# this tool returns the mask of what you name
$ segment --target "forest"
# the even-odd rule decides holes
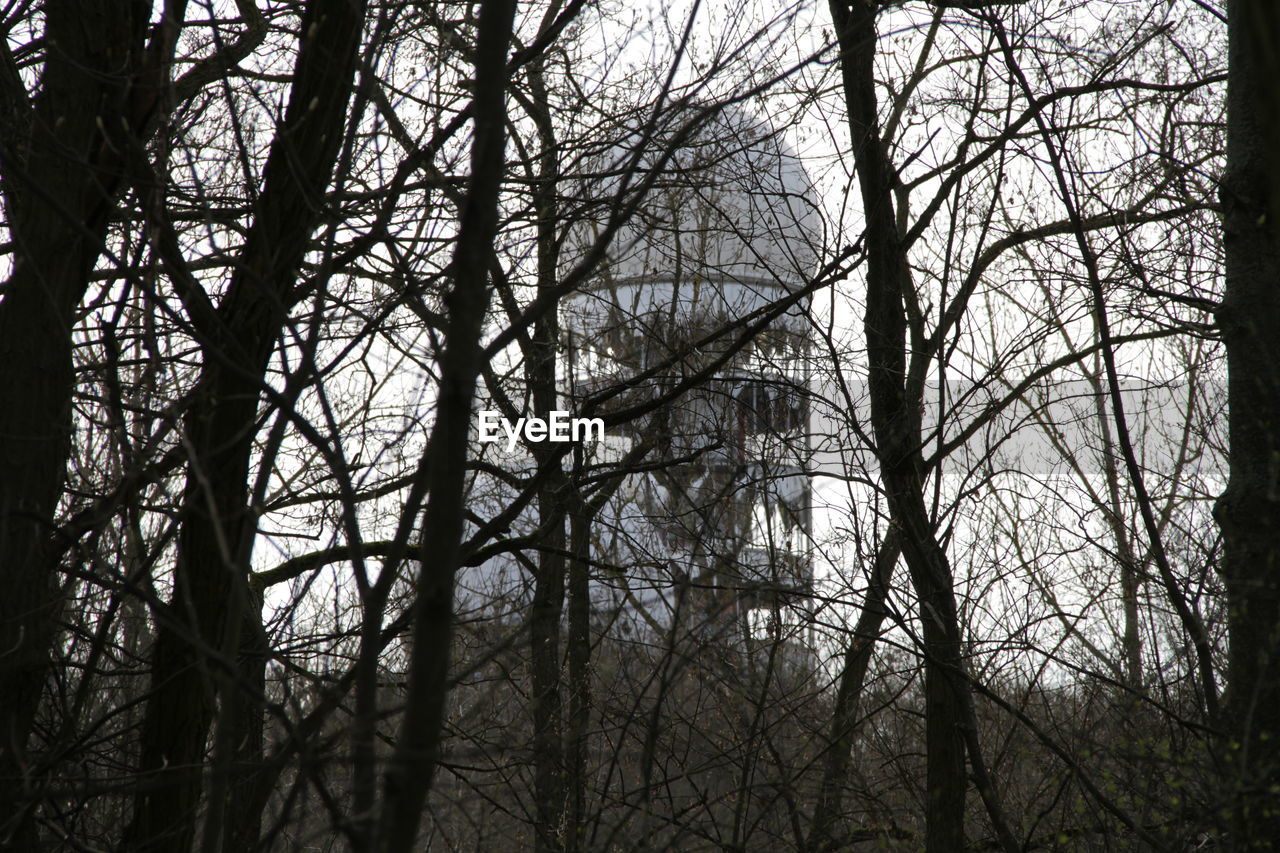
[[[1267,0],[651,0],[0,0],[0,769],[0,850],[165,853],[489,851],[784,853],[1280,850],[1280,8]]]

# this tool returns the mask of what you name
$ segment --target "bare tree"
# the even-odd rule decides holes
[[[977,311],[987,275],[1002,269],[1002,256],[1031,244],[1057,245],[1056,235],[1074,235],[1102,341],[1090,349],[1108,365],[1104,396],[1114,415],[1126,479],[1138,493],[1147,545],[1201,660],[1205,702],[1211,715],[1217,690],[1209,638],[1169,565],[1120,406],[1115,348],[1092,234],[1118,228],[1131,214],[1144,222],[1175,220],[1207,206],[1206,199],[1125,213],[1082,213],[1082,201],[1094,193],[1082,168],[1063,164],[1061,140],[1104,127],[1105,118],[1058,124],[1057,107],[1089,117],[1098,98],[1133,89],[1135,117],[1142,92],[1208,85],[1209,78],[1169,84],[1145,83],[1114,71],[1139,56],[1142,36],[1134,34],[1126,50],[1069,82],[1056,83],[1050,52],[1025,52],[1025,41],[1013,47],[1007,31],[1033,20],[991,4],[966,4],[964,15],[982,33],[956,63],[971,63],[975,73],[944,103],[971,107],[958,117],[962,127],[948,137],[950,157],[934,150],[940,126],[926,139],[903,122],[915,92],[925,90],[928,70],[947,64],[949,6],[938,5],[927,24],[919,61],[885,84],[877,73],[877,17],[888,14],[869,4],[833,4],[831,12],[840,53],[841,81],[859,190],[868,260],[863,320],[871,438],[893,534],[900,537],[915,600],[925,676],[927,850],[953,850],[965,844],[966,793],[972,778],[999,848],[1017,850],[1019,831],[982,743],[978,699],[1000,692],[981,681],[979,660],[964,635],[978,630],[982,604],[957,597],[957,566],[971,561],[952,538],[965,495],[939,503],[945,468],[966,470],[964,444],[993,425],[992,416],[1021,408],[1027,390],[1090,356],[1081,350],[1047,358],[1042,335],[1075,323],[1062,310],[1041,327],[1039,317],[1027,318],[1030,334],[1013,336],[1011,345],[993,335],[994,358],[985,376],[954,385],[948,377],[953,370],[974,377],[972,331],[961,331]],[[1058,178],[1049,188],[1065,212],[1062,219],[1012,227],[999,237],[990,230],[991,215],[1024,189],[1020,164],[1023,130],[1037,131]],[[976,411],[964,409],[992,380],[1012,388]],[[874,625],[881,594],[872,583],[863,606],[868,625]],[[999,104],[999,123],[977,118],[986,97]],[[1032,86],[1020,66],[1022,54],[1032,57],[1040,86]],[[962,214],[982,216],[968,232],[957,226]],[[1130,829],[1151,842],[1153,837],[1128,816],[1121,816]],[[947,247],[940,257],[924,241],[931,233]],[[1157,182],[1146,199],[1163,201],[1168,191]],[[1022,210],[1038,217],[1043,196]],[[944,58],[935,66],[929,60],[936,43]],[[815,827],[830,839],[828,815]],[[891,95],[882,109],[878,90],[884,85]],[[1011,439],[1011,433],[996,434],[994,448]],[[966,475],[980,482],[986,463]],[[992,287],[1017,301],[1016,289]],[[857,696],[846,679],[841,696]],[[943,210],[951,223],[935,221]],[[916,259],[933,256],[933,266]]]
[[[1270,50],[1234,36],[1230,167],[1221,185],[1229,286],[1219,314],[1230,365],[1232,483],[1219,505],[1221,542],[1206,512],[1223,473],[1215,182],[1222,161],[1220,27],[1213,4],[834,3],[824,10],[667,4],[653,21],[590,2],[116,4],[19,0],[7,6],[0,150],[7,278],[0,295],[0,556],[12,594],[0,600],[0,842],[18,849],[687,850],[1185,849],[1208,840],[1267,850],[1273,758],[1267,720],[1273,609],[1268,610],[1266,334],[1268,107],[1254,86]],[[598,442],[477,441],[476,408],[547,418],[560,409],[605,421]]]

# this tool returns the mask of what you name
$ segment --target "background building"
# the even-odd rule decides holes
[[[813,588],[810,487],[805,472],[809,457],[807,388],[810,350],[808,299],[800,293],[815,270],[819,222],[808,177],[796,157],[767,124],[737,108],[725,108],[706,121],[663,163],[626,144],[613,149],[610,172],[638,186],[654,180],[636,215],[615,236],[599,275],[563,307],[561,324],[569,355],[567,393],[577,407],[589,404],[599,389],[628,388],[600,405],[603,412],[650,404],[653,412],[611,431],[608,452],[625,452],[640,442],[653,442],[650,458],[662,461],[623,490],[620,547],[600,559],[615,560],[621,573],[647,563],[649,607],[658,596],[714,637],[753,637],[800,624]],[[665,150],[668,145],[646,139],[644,151]],[[672,598],[683,591],[690,595],[677,607]]]

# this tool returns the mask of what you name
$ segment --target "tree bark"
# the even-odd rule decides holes
[[[563,700],[561,685],[560,632],[565,593],[564,518],[558,495],[545,486],[540,490],[539,505],[544,525],[551,525],[540,541],[544,549],[539,557],[533,598],[529,613],[531,668],[531,712],[533,720],[533,735],[535,822],[535,851],[551,851],[563,849],[563,821],[566,803],[564,758],[562,744]]]
[[[568,721],[565,750],[567,811],[565,848],[568,853],[578,853],[586,848],[585,832],[587,773],[592,696],[591,685],[591,649],[590,620],[592,609],[590,598],[590,558],[594,511],[576,494],[576,508],[570,519],[570,550],[568,570],[568,627],[566,645],[568,668]]]
[[[865,326],[869,392],[876,453],[892,521],[897,525],[912,582],[918,596],[925,657],[926,731],[926,850],[930,853],[950,853],[964,848],[964,813],[967,784],[959,677],[961,646],[949,566],[932,530],[923,496],[924,478],[921,451],[921,405],[907,389],[905,294],[913,285],[897,226],[892,197],[894,174],[879,133],[873,63],[877,43],[875,23],[876,3],[833,0],[830,5],[840,45],[842,78],[865,221],[865,243],[867,260]]]
[[[277,132],[264,172],[264,186],[236,273],[215,315],[202,329],[204,362],[198,387],[184,421],[190,452],[172,600],[159,619],[152,680],[142,735],[141,783],[126,841],[129,850],[190,850],[200,802],[209,729],[218,702],[239,747],[261,743],[261,667],[264,663],[258,598],[249,586],[249,560],[256,531],[256,515],[248,505],[249,475],[263,374],[291,304],[296,273],[323,214],[323,194],[330,181],[343,134],[365,7],[356,0],[317,0],[308,4],[299,25],[300,43],[285,120]],[[232,836],[244,836],[242,815]],[[251,799],[244,791],[232,796],[237,803]]]
[[[1223,532],[1222,576],[1227,590],[1229,635],[1228,678],[1225,713],[1230,835],[1235,850],[1271,850],[1280,833],[1280,588],[1280,294],[1280,110],[1275,87],[1280,65],[1280,10],[1264,0],[1231,0],[1228,5],[1229,59],[1227,118],[1227,165],[1220,187],[1223,215],[1226,287],[1218,317],[1228,362],[1229,481],[1214,510]]]
[[[453,287],[447,298],[448,316],[445,345],[440,360],[440,378],[436,416],[428,444],[425,477],[429,496],[422,526],[421,541],[436,557],[422,563],[417,582],[407,704],[395,751],[387,769],[377,847],[380,853],[398,853],[414,849],[424,803],[430,789],[442,735],[452,634],[454,576],[458,568],[464,517],[465,481],[475,385],[483,360],[481,335],[489,301],[488,269],[498,228],[498,203],[503,177],[506,119],[507,56],[512,37],[516,5],[514,0],[490,0],[480,6],[476,49],[471,174],[452,261]]]
[[[45,60],[38,97],[31,104],[7,48],[1,86],[5,114],[0,135],[3,193],[14,253],[13,269],[0,302],[0,540],[0,564],[5,588],[0,604],[0,804],[0,844],[11,838],[19,848],[31,837],[17,835],[28,807],[26,746],[43,689],[60,610],[56,558],[50,544],[55,512],[61,497],[71,433],[70,405],[74,381],[72,357],[74,314],[88,285],[89,274],[99,256],[122,178],[119,150],[140,126],[152,104],[143,103],[135,83],[144,55],[143,47],[150,4],[115,0],[50,0],[45,5]]]
[[[878,547],[861,611],[846,651],[834,705],[829,743],[823,766],[823,773],[807,848],[815,853],[839,850],[843,833],[837,831],[848,774],[862,693],[876,641],[887,613],[885,606],[892,573],[901,551],[900,542],[892,530]]]
[[[566,830],[566,769],[564,764],[563,701],[560,634],[565,600],[565,523],[570,486],[552,444],[533,444],[530,449],[540,467],[553,466],[537,492],[538,519],[543,532],[529,616],[533,726],[535,825],[535,851],[563,850]],[[558,156],[543,72],[543,57],[537,56],[527,66],[530,91],[528,106],[540,139],[533,201],[536,218],[538,296],[553,292],[558,282]],[[557,348],[559,344],[558,312],[554,307],[536,321],[526,355],[526,369],[535,415],[545,419],[558,407]]]

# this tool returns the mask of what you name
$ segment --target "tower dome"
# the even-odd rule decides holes
[[[614,165],[621,172],[634,162],[633,188],[652,178],[654,184],[634,215],[615,235],[606,265],[613,284],[670,275],[685,285],[714,282],[723,286],[742,285],[747,289],[783,287],[790,290],[803,286],[816,266],[819,223],[810,182],[800,161],[769,124],[731,106],[717,112],[681,141],[682,128],[672,128],[648,141],[643,152],[637,152],[638,136],[615,150]],[[658,154],[669,148],[669,157]]]
[[[595,276],[563,305],[565,327],[580,332],[586,343],[581,366],[592,376],[613,378],[618,368],[647,368],[717,329],[727,328],[779,303],[807,284],[816,271],[822,232],[812,185],[800,160],[768,123],[732,105],[698,116],[696,106],[686,106],[652,133],[633,132],[607,152],[607,178],[592,191],[593,197],[614,199],[604,214],[578,226],[569,243],[582,249],[595,243],[613,215],[622,218]],[[779,334],[807,335],[806,299],[799,299],[773,323],[759,343],[779,342]]]

